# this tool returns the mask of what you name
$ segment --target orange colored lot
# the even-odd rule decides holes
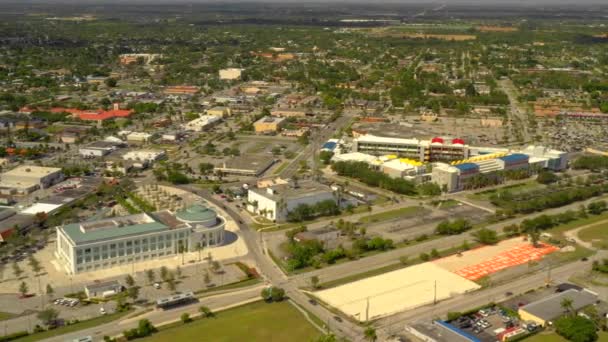
[[[524,244],[503,252],[483,262],[465,267],[454,272],[458,275],[470,280],[476,280],[488,275],[502,270],[511,267],[524,264],[530,261],[540,260],[544,256],[559,250],[557,247],[547,244],[542,244],[536,248],[529,244]]]

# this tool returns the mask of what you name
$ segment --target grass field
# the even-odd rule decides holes
[[[175,327],[164,329],[153,335],[141,340],[147,342],[162,342],[166,341],[179,342],[206,340],[210,338],[215,342],[230,341],[280,341],[309,342],[322,334],[307,321],[299,311],[287,302],[268,304],[264,302],[258,302],[220,312],[213,318],[207,319],[200,319],[184,325],[180,324]]]
[[[600,223],[579,231],[578,235],[580,239],[584,241],[591,242],[593,246],[599,248],[604,249],[608,249],[608,223]]]
[[[500,191],[508,190],[510,192],[514,194],[537,190],[546,186],[538,183],[535,181],[529,181],[527,182],[509,185],[493,189],[487,190],[482,191],[467,195],[467,197],[473,200],[489,200],[492,195]]]
[[[562,337],[555,333],[546,334],[540,333],[526,339],[522,341],[527,342],[567,342],[568,340]],[[599,337],[597,342],[608,342],[608,333],[604,332],[599,332]]]
[[[388,211],[376,214],[372,214],[367,216],[365,216],[359,219],[359,222],[364,223],[378,222],[385,221],[412,216],[424,210],[422,207],[413,206],[415,207],[407,207]]]

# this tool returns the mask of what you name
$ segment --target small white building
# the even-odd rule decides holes
[[[112,281],[101,282],[97,282],[92,284],[88,284],[84,286],[84,291],[86,295],[89,299],[94,298],[106,298],[117,294],[123,291],[123,286],[116,280],[110,280]]]
[[[186,123],[182,125],[183,129],[190,131],[195,131],[199,132],[209,128],[213,126],[218,123],[221,119],[221,117],[209,115],[203,115],[198,118]]]
[[[141,167],[146,167],[151,164],[158,160],[162,159],[166,157],[166,152],[162,150],[133,150],[128,152],[122,156],[123,160],[127,161],[131,161],[135,163],[141,163],[141,165],[134,164],[133,166],[143,168]]]
[[[219,70],[219,78],[222,80],[236,80],[241,78],[242,73],[243,69],[237,68],[226,68],[228,69],[223,69]]]
[[[331,188],[325,185],[311,181],[301,181],[296,184],[293,181],[286,184],[273,185],[262,189],[255,188],[248,191],[248,204],[247,209],[253,213],[278,222],[285,221],[288,213],[301,204],[313,205],[326,200],[337,201]]]

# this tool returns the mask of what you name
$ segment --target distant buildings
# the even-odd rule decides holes
[[[191,252],[201,248],[221,245],[224,240],[224,230],[225,220],[213,210],[201,204],[197,204],[174,213],[167,210],[148,214],[144,213],[120,217],[63,225],[56,228],[57,240],[55,255],[57,260],[69,274],[73,274],[131,264],[135,262],[148,261],[176,255],[183,252]]]
[[[171,86],[165,87],[164,91],[164,94],[169,95],[193,95],[199,92],[199,88],[195,86],[189,86],[183,85],[181,86]]]
[[[158,58],[162,58],[161,54],[138,53],[134,53],[132,54],[121,54],[119,57],[119,62],[123,65],[127,65],[131,64],[136,63],[141,60],[144,64],[148,64],[150,63],[154,60]]]
[[[301,204],[313,205],[326,200],[337,201],[332,190],[328,186],[312,181],[301,181],[296,183],[292,182],[285,184],[272,185],[262,189],[255,188],[249,189],[248,196],[248,202],[247,209],[253,213],[278,222],[287,220],[287,214]]]

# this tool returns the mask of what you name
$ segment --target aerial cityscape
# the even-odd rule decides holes
[[[521,1],[334,1],[321,2],[271,1],[11,0],[0,2],[0,341],[139,341],[406,342],[608,342],[608,3],[597,1],[571,3],[555,0]]]

